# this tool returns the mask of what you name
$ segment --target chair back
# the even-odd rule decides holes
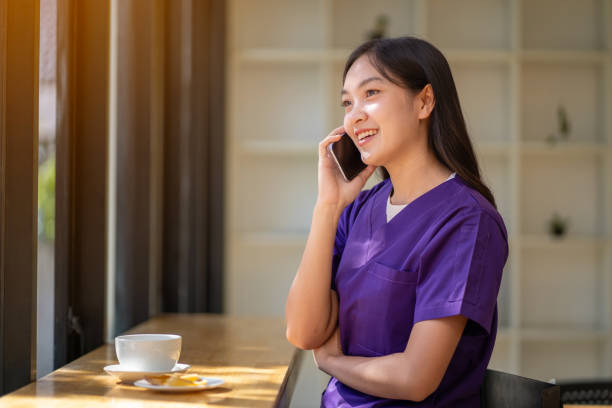
[[[481,404],[482,408],[561,408],[560,393],[560,386],[499,371],[487,369],[481,389]]]
[[[557,382],[561,389],[561,400],[562,404],[589,405],[612,405],[612,378],[599,377],[601,378],[596,378],[564,379]]]

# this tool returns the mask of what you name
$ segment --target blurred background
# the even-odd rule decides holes
[[[40,376],[159,312],[201,312],[284,317],[284,301],[302,255],[316,194],[317,143],[343,121],[340,94],[343,65],[352,49],[369,38],[417,35],[441,49],[450,64],[483,178],[493,192],[509,232],[510,252],[499,297],[499,330],[490,368],[547,381],[612,376],[612,14],[611,0],[379,0],[176,0],[23,0],[33,8],[24,14],[40,28],[28,58],[20,55],[15,33],[5,29],[4,90],[4,135],[4,200],[14,199],[3,207],[5,272],[4,291],[16,290],[3,301],[5,368],[9,367],[11,346],[36,362],[34,370],[23,368],[24,375]],[[306,353],[291,406],[306,407],[316,402],[330,377],[318,371]],[[32,215],[37,222],[35,240],[27,233],[22,240],[7,239],[28,225],[10,221]],[[29,88],[11,91],[11,76],[38,74]],[[11,345],[14,331],[26,331],[35,347]],[[20,165],[37,162],[38,172],[19,172]],[[38,294],[31,303],[22,301],[29,291]],[[35,250],[37,263],[21,255]],[[5,12],[19,2],[3,0]],[[10,379],[4,379],[3,392],[11,390]],[[373,176],[366,189],[381,180]]]

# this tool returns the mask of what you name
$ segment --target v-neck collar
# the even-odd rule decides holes
[[[393,187],[390,178],[385,180],[385,184],[378,195],[375,200],[373,211],[373,225],[377,226],[386,225],[391,225],[394,223],[402,223],[394,220],[404,217],[406,213],[412,213],[417,217],[429,208],[444,202],[452,192],[459,185],[466,184],[457,173],[453,178],[448,179],[422,194],[410,202],[388,222],[386,218],[386,209],[387,201]]]
[[[368,259],[385,248],[387,240],[392,240],[400,234],[405,233],[410,223],[414,223],[422,216],[430,210],[444,203],[448,202],[449,198],[455,194],[467,184],[457,173],[454,178],[448,179],[419,196],[409,203],[387,223],[386,210],[387,199],[393,187],[390,178],[383,181],[385,183],[373,199],[370,215],[371,238],[369,242],[367,253]]]
[[[387,223],[409,204],[391,204],[390,199],[391,195],[393,191],[393,186],[390,192],[387,196],[385,209],[386,213],[386,221]],[[442,182],[443,183],[450,180],[456,176],[456,172],[453,172],[447,179]]]

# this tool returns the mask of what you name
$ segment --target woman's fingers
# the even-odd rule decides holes
[[[326,157],[327,153],[327,149],[329,145],[330,144],[339,140],[342,136],[344,134],[343,127],[335,129],[330,135],[329,135],[319,143],[319,153],[320,157]],[[339,132],[339,129],[342,129],[342,132]]]
[[[345,131],[344,126],[340,126],[331,131],[329,135],[339,134],[343,134]]]

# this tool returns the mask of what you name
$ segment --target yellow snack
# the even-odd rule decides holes
[[[202,378],[202,380],[198,374],[186,374],[177,373],[173,374],[163,374],[158,376],[154,376],[146,377],[146,380],[150,383],[154,385],[165,386],[197,386],[207,384],[207,380]]]
[[[196,382],[200,377],[196,374],[186,374],[181,376],[180,375],[180,379],[188,381]]]
[[[168,374],[164,374],[157,376],[152,376],[144,378],[151,384],[154,385],[165,385],[166,381],[172,376]]]
[[[195,386],[196,384],[192,381],[185,380],[180,378],[172,378],[168,380],[167,380],[165,384],[165,385],[170,386],[176,387],[179,386]]]

